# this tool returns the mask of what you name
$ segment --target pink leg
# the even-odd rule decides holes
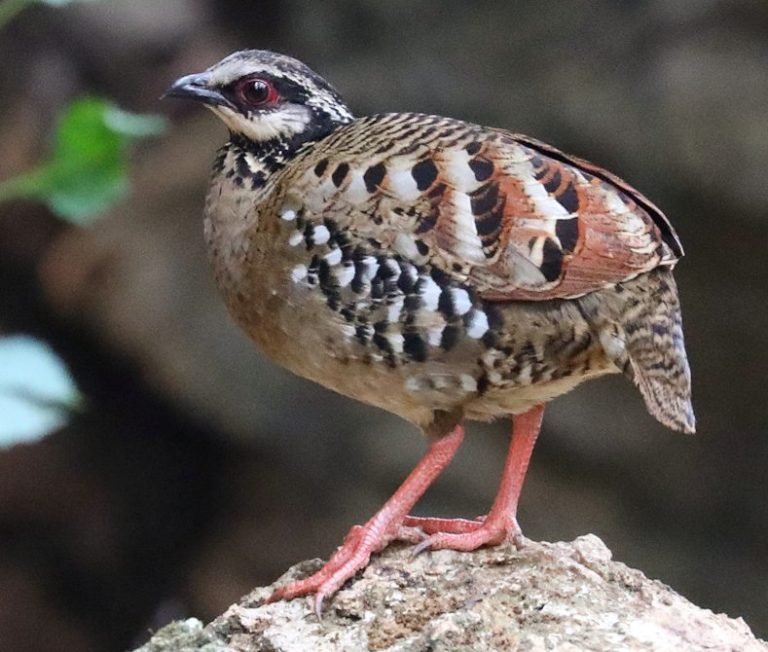
[[[516,517],[518,502],[526,473],[537,437],[540,430],[544,407],[539,405],[522,414],[514,416],[511,441],[499,490],[489,513],[481,522],[457,519],[458,525],[454,527],[451,519],[446,519],[449,528],[437,531],[417,545],[415,554],[428,549],[449,549],[465,551],[473,550],[484,545],[496,545],[509,538],[518,543],[521,536],[521,532]]]
[[[315,593],[315,610],[320,613],[323,599],[336,591],[359,570],[367,565],[372,553],[379,551],[395,538],[401,537],[412,541],[408,527],[404,527],[404,520],[409,511],[432,483],[453,458],[464,437],[464,428],[460,425],[447,435],[431,443],[426,453],[400,487],[378,512],[362,526],[353,526],[344,542],[320,570],[308,578],[293,582],[276,590],[269,598],[268,602],[291,598],[310,593]]]

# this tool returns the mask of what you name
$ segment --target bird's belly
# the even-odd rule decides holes
[[[541,310],[536,308],[537,327],[527,336],[525,318],[529,315],[518,307],[501,316],[510,321],[499,326],[505,333],[516,332],[516,338],[500,340],[496,348],[476,339],[464,338],[448,351],[438,344],[427,346],[424,360],[416,360],[406,355],[389,355],[370,339],[366,340],[347,320],[328,307],[327,298],[316,288],[272,276],[266,268],[259,273],[260,281],[251,278],[249,289],[261,282],[267,285],[257,291],[262,301],[249,300],[238,306],[236,293],[229,293],[232,313],[265,354],[290,371],[332,390],[370,405],[384,409],[424,428],[433,420],[435,411],[460,411],[469,419],[488,420],[522,412],[568,391],[586,379],[618,370],[606,360],[599,345],[589,345],[573,355],[554,355],[543,341],[556,341],[561,324],[556,313],[543,318]]]
[[[307,246],[292,223],[278,225],[270,232],[230,230],[224,246],[210,240],[216,276],[231,314],[267,356],[294,373],[340,393],[398,415],[425,428],[433,420],[435,411],[460,412],[469,418],[486,420],[523,411],[569,390],[584,379],[613,370],[587,324],[571,301],[502,303],[483,302],[462,285],[432,277],[428,267],[420,267],[389,254],[354,253],[347,259],[326,244]]]
[[[275,294],[266,304],[264,311],[238,320],[259,347],[269,358],[290,371],[336,392],[397,415],[422,427],[431,422],[435,410],[449,410],[465,401],[476,389],[470,364],[447,365],[437,361],[418,363],[394,362],[362,343],[355,333],[328,311],[327,306],[310,294],[290,294],[286,295]],[[427,376],[431,378],[432,391],[422,393],[414,385],[414,376],[422,381]]]

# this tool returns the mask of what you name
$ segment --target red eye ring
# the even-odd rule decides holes
[[[271,82],[265,79],[258,77],[247,77],[238,81],[235,88],[236,95],[239,102],[245,106],[260,107],[271,105],[275,103],[279,99],[279,94]]]

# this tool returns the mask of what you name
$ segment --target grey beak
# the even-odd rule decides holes
[[[210,80],[210,74],[204,72],[184,76],[175,81],[165,92],[161,97],[162,100],[169,97],[194,100],[205,104],[214,105],[220,105],[234,108],[231,102],[218,90],[209,86]]]

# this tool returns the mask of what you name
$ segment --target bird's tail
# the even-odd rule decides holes
[[[687,433],[695,433],[695,420],[691,400],[691,377],[684,344],[681,311],[675,282],[670,268],[660,267],[636,279],[621,284],[618,295],[613,294],[618,301],[610,330],[606,330],[607,324],[602,324],[600,330],[602,346],[627,377],[633,381],[640,391],[651,414],[661,423],[673,429]]]

